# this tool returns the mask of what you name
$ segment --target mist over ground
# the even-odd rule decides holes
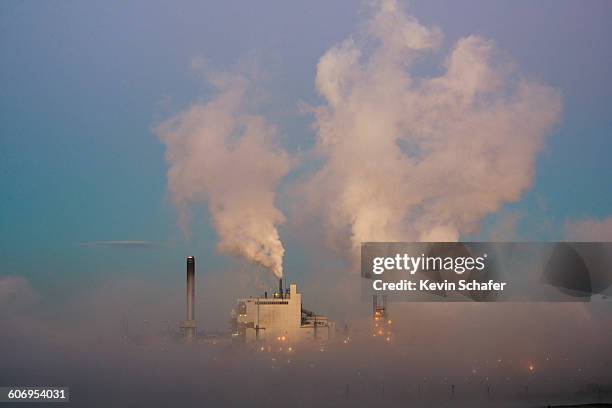
[[[10,297],[5,280],[0,319],[0,358],[2,365],[0,380],[3,384],[70,385],[72,406],[142,405],[163,407],[172,402],[182,406],[223,405],[259,406],[280,400],[299,406],[365,406],[374,402],[401,407],[408,402],[417,406],[524,406],[573,401],[594,402],[612,397],[611,365],[610,302],[547,304],[486,303],[391,303],[389,319],[393,319],[392,341],[385,342],[371,336],[371,305],[361,301],[358,295],[346,297],[324,287],[304,289],[304,305],[334,318],[343,314],[335,340],[328,343],[305,343],[288,345],[231,343],[227,338],[229,310],[221,311],[223,285],[205,291],[206,276],[202,276],[196,298],[200,340],[194,344],[185,343],[177,330],[177,320],[184,314],[183,291],[119,281],[77,295],[61,309],[51,310],[45,299],[33,293],[27,282],[13,283]],[[230,306],[236,297],[227,300]]]

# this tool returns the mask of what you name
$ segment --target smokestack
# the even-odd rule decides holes
[[[279,292],[280,298],[283,298],[283,287],[282,278],[280,278],[279,281]]]
[[[195,310],[194,304],[195,292],[195,259],[192,255],[187,258],[187,320],[194,320]]]
[[[192,256],[188,256],[186,260],[186,320],[180,321],[180,327],[184,329],[185,337],[189,342],[194,339],[196,335],[195,308],[195,258]]]

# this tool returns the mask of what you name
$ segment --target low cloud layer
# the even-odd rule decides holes
[[[295,344],[292,352],[260,351],[260,346],[238,345],[214,336],[195,344],[183,343],[176,324],[184,310],[182,285],[171,287],[135,280],[122,279],[69,294],[65,308],[50,315],[41,308],[26,314],[13,302],[0,305],[0,359],[3,363],[3,377],[6,384],[60,384],[70,386],[73,406],[166,406],[171,401],[180,406],[257,406],[282,400],[300,406],[371,406],[382,401],[388,406],[491,406],[486,390],[489,386],[493,403],[521,406],[548,405],[555,399],[567,402],[612,394],[609,378],[610,313],[595,318],[586,311],[592,304],[568,303],[561,304],[393,303],[389,308],[393,321],[393,341],[383,344],[371,336],[370,318],[366,312],[351,321],[349,327],[350,343],[343,343],[345,333],[341,325],[336,341],[322,345],[315,343]],[[203,296],[195,296],[204,314],[196,313],[199,328],[210,334],[215,333],[213,319],[221,320],[217,300],[208,297],[223,286],[207,285]],[[0,287],[14,288],[9,292],[23,295],[32,291],[25,279],[0,277]],[[455,385],[457,393],[450,401],[450,384]],[[531,395],[528,401],[522,393],[527,384]],[[354,296],[351,307],[360,308],[359,298]],[[223,271],[219,271],[219,282],[226,282]]]
[[[250,113],[246,101],[250,84],[247,77],[239,75],[209,75],[209,81],[217,88],[217,95],[207,103],[195,103],[188,109],[162,123],[155,131],[166,146],[166,158],[169,165],[168,174],[168,187],[171,199],[179,211],[181,228],[187,233],[192,204],[206,203],[219,239],[218,249],[225,253],[236,254],[270,269],[277,277],[282,277],[284,249],[276,226],[285,221],[285,217],[275,205],[276,188],[279,182],[290,170],[290,160],[289,155],[275,145],[275,129],[264,117]]]
[[[0,314],[5,309],[33,302],[37,297],[36,293],[25,278],[18,276],[0,276]]]
[[[517,201],[532,184],[536,157],[560,117],[561,99],[558,91],[520,76],[500,54],[494,42],[475,35],[459,39],[445,59],[442,74],[431,77],[421,77],[413,73],[423,59],[438,50],[443,38],[440,28],[423,26],[393,1],[377,2],[362,32],[330,48],[321,58],[317,66],[316,87],[325,103],[314,108],[318,151],[325,160],[324,165],[308,182],[303,193],[315,214],[323,214],[324,223],[333,237],[350,235],[350,246],[355,253],[362,241],[451,241],[478,230],[483,217],[498,210],[505,203]]]

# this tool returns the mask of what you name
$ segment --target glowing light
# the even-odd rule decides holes
[[[530,364],[528,367],[529,371],[532,372],[536,369],[535,368],[534,364]]]

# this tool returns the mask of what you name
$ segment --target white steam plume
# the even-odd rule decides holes
[[[475,35],[460,39],[447,57],[440,76],[416,78],[411,74],[417,61],[437,48],[442,40],[441,30],[422,26],[415,18],[404,13],[395,1],[378,2],[365,27],[365,35],[357,39],[350,38],[328,50],[321,58],[317,67],[316,88],[326,103],[314,108],[318,149],[326,159],[325,165],[307,182],[305,193],[314,208],[325,214],[327,225],[337,232],[350,230],[353,250],[363,241],[440,240],[458,240],[461,234],[474,232],[485,215],[497,211],[504,202],[516,201],[532,182],[536,156],[561,113],[561,97],[555,90],[518,77],[509,65],[498,62],[494,43]]]
[[[278,277],[282,277],[284,249],[276,226],[286,220],[280,210],[275,207],[275,191],[279,182],[290,170],[290,157],[274,144],[275,130],[263,117],[249,114],[245,104],[248,81],[245,77],[237,75],[212,76],[208,78],[218,91],[217,96],[207,103],[195,103],[189,109],[162,123],[155,131],[166,146],[166,158],[169,164],[168,176],[168,187],[172,201],[178,209],[181,228],[186,233],[190,215],[189,206],[194,203],[206,202],[219,238],[218,249],[225,253],[238,254],[269,269]]]

